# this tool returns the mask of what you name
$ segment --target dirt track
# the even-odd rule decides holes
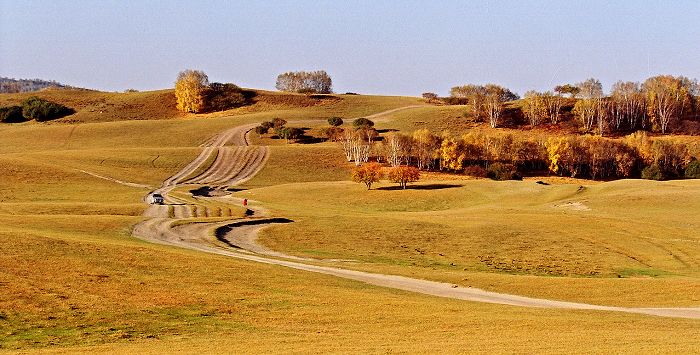
[[[197,214],[192,212],[207,207],[187,205],[186,201],[170,196],[169,191],[181,184],[200,184],[215,187],[228,187],[252,178],[263,166],[269,154],[267,147],[248,147],[246,135],[255,125],[246,125],[227,130],[207,140],[201,147],[205,148],[199,156],[179,172],[166,180],[160,188],[153,191],[163,194],[169,206],[150,206],[143,215],[150,218],[134,226],[133,235],[139,238],[161,244],[171,245],[263,263],[277,265],[350,279],[374,285],[430,295],[464,300],[527,307],[611,311],[645,314],[658,316],[700,319],[700,308],[636,308],[614,307],[541,299],[491,292],[474,288],[465,288],[450,284],[391,275],[379,274],[350,270],[335,267],[308,264],[314,260],[289,256],[276,252],[257,244],[256,237],[259,230],[265,227],[266,223],[229,227],[222,240],[212,236],[212,230],[234,224],[234,220],[212,223],[195,223],[176,225],[176,220]],[[217,149],[218,154],[213,164],[201,174],[186,181],[182,180],[195,173]],[[376,120],[391,113],[420,106],[409,106],[366,117]],[[253,205],[249,208],[258,216],[266,213],[263,208],[258,208]],[[226,201],[226,197],[211,197],[218,202]],[[323,261],[337,266],[338,261]],[[224,147],[228,144],[235,147]],[[233,249],[232,245],[241,249]]]

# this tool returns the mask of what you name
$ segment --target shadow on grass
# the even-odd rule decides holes
[[[231,243],[226,237],[227,234],[231,232],[238,227],[254,225],[281,224],[291,223],[295,221],[285,218],[265,218],[261,219],[257,219],[241,221],[228,224],[218,228],[214,232],[216,239],[234,248],[240,249],[241,248]]]
[[[428,184],[424,185],[408,185],[405,190],[437,190],[462,187],[462,185],[456,184]],[[375,188],[378,190],[402,190],[402,186],[386,186],[384,187]]]

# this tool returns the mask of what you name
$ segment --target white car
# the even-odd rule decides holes
[[[154,194],[149,195],[148,201],[150,204],[154,204],[163,205],[164,203],[164,198],[161,194],[157,193],[152,193]]]

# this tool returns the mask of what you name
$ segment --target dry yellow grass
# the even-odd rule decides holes
[[[0,351],[168,353],[177,350],[188,352],[433,352],[453,353],[534,352],[689,352],[700,347],[697,321],[615,313],[534,309],[473,303],[418,295],[320,275],[142,242],[131,237],[130,228],[139,221],[145,205],[139,202],[147,189],[127,186],[82,173],[80,169],[129,182],[156,185],[200,152],[199,144],[213,134],[236,125],[275,118],[321,120],[331,116],[355,117],[420,101],[414,98],[357,96],[343,96],[343,100],[321,105],[293,107],[295,100],[282,98],[272,107],[222,114],[156,121],[95,122],[74,125],[40,124],[0,125],[0,301]],[[484,234],[499,214],[520,218],[544,211],[542,201],[559,201],[569,187],[554,188],[551,194],[533,199],[516,184],[510,194],[486,182],[456,182],[466,186],[439,190],[368,191],[347,182],[307,183],[311,181],[341,180],[348,169],[335,145],[280,145],[272,148],[268,167],[247,184],[252,188],[239,194],[255,196],[282,215],[298,222],[268,231],[265,241],[283,250],[311,256],[346,255],[364,260],[357,268],[435,278],[521,294],[622,304],[689,304],[697,294],[697,269],[663,257],[651,248],[634,246],[638,240],[626,235],[614,245],[645,253],[656,269],[670,274],[658,277],[614,279],[606,277],[548,277],[503,273],[469,264],[455,271],[449,263],[455,255],[472,255],[467,245],[479,237],[462,241],[443,226],[450,220],[471,213],[493,214],[473,231]],[[636,196],[647,187],[603,184],[589,188],[587,204],[597,213],[609,212],[620,217],[609,203]],[[428,256],[402,252],[399,242],[421,249],[427,239],[394,229],[398,223],[445,232],[451,240],[432,239]],[[683,220],[697,205],[676,215],[659,213],[659,230],[675,233],[698,226],[679,225],[670,230],[662,225]],[[640,201],[641,210],[628,217],[639,220],[666,207]],[[679,199],[681,189],[671,182],[659,197],[665,203]],[[505,200],[524,205],[521,209],[499,206],[485,194],[494,190]],[[592,261],[603,260],[606,271],[627,263],[615,258],[582,260],[588,269]],[[583,225],[591,221],[578,220],[574,211],[560,211],[555,215]],[[496,251],[516,252],[521,244],[494,243]],[[384,220],[384,241],[372,234]],[[450,250],[444,259],[433,252],[446,247]],[[301,225],[310,228],[301,235],[291,233]],[[555,232],[535,241],[552,242]],[[681,249],[665,238],[659,244]],[[495,231],[507,234],[509,226],[505,225]],[[697,260],[692,246],[685,252]],[[465,218],[457,227],[470,227]],[[563,250],[554,244],[553,255]],[[345,228],[343,233],[325,228]],[[532,230],[534,221],[522,226]],[[190,198],[180,189],[177,196]],[[618,294],[620,301],[610,302]]]
[[[371,191],[351,182],[291,184],[239,192],[239,195],[262,201],[280,216],[292,219],[295,223],[271,227],[262,232],[262,241],[273,249],[307,257],[355,259],[361,263],[348,265],[365,270],[375,270],[447,281],[499,291],[601,304],[648,306],[696,305],[700,300],[700,238],[698,220],[700,185],[695,181],[656,182],[628,180],[587,186],[571,185],[542,186],[531,182],[497,182],[484,180],[424,182],[416,186],[424,188],[404,191],[382,190],[393,186],[382,185]],[[591,285],[604,286],[591,292]]]

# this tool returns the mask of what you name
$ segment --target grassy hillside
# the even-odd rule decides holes
[[[0,352],[39,350],[50,352],[118,352],[163,353],[176,349],[191,352],[430,352],[579,352],[687,352],[698,347],[697,321],[601,312],[532,309],[457,301],[408,293],[305,272],[143,242],[131,237],[131,227],[142,219],[144,194],[200,154],[202,141],[229,127],[276,118],[318,121],[318,127],[330,116],[353,118],[422,102],[418,98],[341,95],[311,103],[306,96],[263,92],[255,105],[221,113],[181,116],[160,106],[172,92],[167,91],[123,94],[91,92],[47,91],[38,94],[79,108],[77,114],[51,124],[28,123],[0,125],[0,327]],[[540,186],[531,182],[501,183],[479,180],[425,181],[423,190],[367,190],[346,180],[349,167],[335,143],[278,145],[272,147],[267,166],[237,194],[258,199],[280,216],[294,219],[295,223],[268,229],[262,234],[263,243],[289,253],[322,258],[339,256],[360,261],[343,267],[410,275],[526,295],[624,305],[697,305],[699,301],[697,231],[698,185],[691,182],[655,183],[634,181],[590,185],[580,193],[577,185]],[[443,110],[450,120],[458,120],[459,107],[430,107],[401,112],[432,127],[447,124],[434,110]],[[20,101],[22,96],[0,95],[0,105]],[[622,202],[635,202],[636,210],[622,209]],[[402,129],[400,116],[398,112],[394,127]],[[137,106],[138,96],[149,102]],[[601,224],[609,234],[600,235]]]
[[[386,271],[508,292],[524,293],[533,296],[606,304],[635,305],[693,305],[700,301],[700,263],[700,228],[695,217],[699,212],[700,185],[695,181],[670,182],[662,183],[630,180],[585,186],[567,184],[544,186],[530,182],[497,182],[485,180],[426,181],[409,190],[395,190],[395,186],[382,184],[370,192],[362,185],[348,182],[281,185],[237,193],[260,201],[296,223],[271,227],[263,231],[262,241],[273,249],[304,257],[352,259],[360,262],[350,266],[365,269],[381,268]],[[602,287],[591,293],[591,285],[616,285],[616,287]]]
[[[357,117],[396,107],[423,102],[419,99],[407,97],[386,97],[351,95],[304,95],[255,90],[256,95],[250,105],[235,109],[207,114],[185,114],[176,110],[176,98],[172,89],[156,91],[118,93],[76,89],[46,89],[37,92],[0,94],[0,106],[18,105],[25,99],[34,96],[59,103],[74,109],[76,113],[55,121],[64,123],[121,121],[128,120],[158,120],[189,117],[217,117],[258,113],[273,113],[298,117],[300,109],[307,115],[311,113],[315,118],[336,115],[350,117]]]

